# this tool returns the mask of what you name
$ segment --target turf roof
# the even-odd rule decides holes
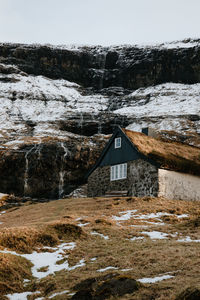
[[[122,129],[125,134],[129,139],[137,150],[148,158],[152,159],[155,162],[159,164],[161,168],[176,171],[187,173],[200,176],[200,150],[199,148],[180,143],[176,142],[168,141],[164,141],[151,137],[139,132],[135,132],[127,129]]]

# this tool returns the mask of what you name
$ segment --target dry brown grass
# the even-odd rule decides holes
[[[64,222],[55,222],[45,225],[38,229],[29,227],[9,228],[10,229],[4,228],[0,233],[0,247],[5,248],[19,252],[24,253],[30,253],[34,250],[36,250],[40,247],[47,246],[53,246],[57,244],[61,238],[67,241],[71,241],[78,238],[81,238],[84,234],[81,228],[75,225]]]
[[[48,246],[52,246],[58,243],[58,239],[55,235],[49,234],[40,230],[35,229],[33,228],[29,228],[24,227],[20,228],[4,229],[0,232],[0,246],[6,248],[20,252],[25,253],[29,253],[33,250],[44,245]]]
[[[23,291],[24,287],[24,286],[23,282],[26,277],[26,279],[30,279],[32,278],[31,269],[32,264],[30,262],[23,258],[18,256],[14,256],[10,254],[4,254],[0,253],[0,296],[6,293],[11,292],[18,292]]]
[[[138,150],[140,152],[146,156],[152,159],[156,162],[161,165],[162,168],[189,173],[197,175],[200,175],[200,149],[198,148],[176,142],[164,141],[147,136],[145,134],[129,130],[123,129],[124,132]]]
[[[181,237],[187,236],[198,239],[200,235],[199,217],[200,213],[200,203],[196,202],[168,200],[161,198],[153,198],[147,197],[142,199],[129,197],[121,198],[90,198],[58,200],[43,204],[37,204],[21,207],[17,210],[8,212],[0,217],[1,225],[0,244],[8,248],[8,241],[11,249],[26,251],[49,244],[49,239],[39,240],[39,234],[44,233],[54,238],[53,243],[57,244],[59,239],[70,241],[76,239],[76,247],[71,251],[67,251],[69,264],[73,266],[81,259],[85,259],[86,266],[70,271],[63,270],[38,281],[32,280],[30,290],[40,291],[40,296],[47,298],[53,293],[66,290],[73,290],[74,286],[85,279],[102,275],[97,270],[110,266],[118,268],[114,272],[130,276],[136,279],[147,277],[153,277],[170,271],[173,278],[153,284],[145,285],[133,294],[124,296],[119,299],[136,299],[142,299],[173,300],[178,293],[185,287],[198,286],[200,275],[199,267],[200,261],[199,243],[181,243],[176,240]],[[164,226],[152,225],[148,228],[138,227],[133,227],[129,225],[148,225],[144,221],[132,219],[122,222],[120,227],[111,217],[127,210],[138,210],[137,213],[146,214],[150,213],[165,212],[178,215],[183,214],[189,214],[188,218],[179,219],[175,216],[163,217]],[[128,239],[137,236],[142,236],[141,231],[154,231],[152,230],[173,234],[177,231],[177,237],[169,237],[169,239],[154,241],[147,237],[142,240],[131,241]],[[91,230],[108,236],[109,240],[104,240],[103,237],[91,235]],[[79,222],[88,224],[81,229],[76,227]],[[70,297],[60,295],[53,299],[70,299]],[[30,245],[25,249],[26,241]],[[131,269],[128,271],[121,271],[124,269]],[[90,260],[95,257],[95,261]],[[30,299],[35,299],[31,295]]]

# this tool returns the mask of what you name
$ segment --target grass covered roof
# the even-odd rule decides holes
[[[138,151],[148,158],[159,164],[160,168],[176,171],[187,173],[200,176],[200,150],[199,148],[180,143],[176,142],[168,141],[163,141],[146,135],[142,133],[129,130],[125,129],[122,129],[123,131]]]

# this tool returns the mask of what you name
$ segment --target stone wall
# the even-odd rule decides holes
[[[110,166],[99,167],[89,176],[88,181],[88,197],[103,196],[106,192],[119,191],[123,191],[127,190],[129,195],[140,197],[147,196],[157,196],[158,190],[158,172],[156,167],[145,161],[141,159],[131,161],[127,163],[127,178],[125,179],[110,181]]]
[[[188,174],[171,171],[161,169],[160,168],[158,172],[159,176],[159,196],[162,196],[169,199],[186,200],[200,200],[200,177],[195,176]]]
[[[129,178],[130,188],[130,195],[134,196],[139,197],[149,196],[156,197],[158,193],[158,170],[155,166],[144,160],[140,159],[131,162],[130,167],[130,174]]]

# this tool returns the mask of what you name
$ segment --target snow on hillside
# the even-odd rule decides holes
[[[142,44],[138,44],[134,45],[135,47],[144,48],[148,47],[172,49],[185,48],[190,48],[198,46],[200,46],[200,39],[184,39],[186,40],[166,42],[159,44],[160,43]],[[82,51],[82,50],[103,48],[106,50],[111,50],[112,48],[129,47],[133,47],[133,45],[126,44],[105,46],[88,44],[87,45],[83,44],[74,44],[60,45],[44,44],[43,46],[49,47],[53,49],[57,49],[73,51]],[[41,47],[41,44],[32,44],[28,45],[24,44],[24,47],[28,47],[27,46],[31,47],[35,46],[36,47]]]
[[[36,48],[45,47],[49,48],[53,50],[63,50],[76,52],[89,51],[104,52],[112,51],[117,51],[126,48],[137,48],[150,49],[154,48],[161,49],[180,49],[187,48],[200,47],[200,39],[189,39],[191,38],[180,41],[174,41],[162,43],[140,44],[134,44],[136,45],[128,44],[114,45],[105,46],[89,44],[71,44],[55,45],[47,43],[45,44],[39,44],[35,43],[31,44],[11,43],[0,43],[1,48],[5,45],[11,45],[16,47],[25,48]]]
[[[180,41],[165,43],[160,45],[161,48],[172,49],[185,48],[189,48],[196,47],[200,46],[200,40],[190,40],[188,41]]]
[[[82,96],[78,90],[80,87],[78,84],[72,83],[66,80],[54,80],[40,76],[23,76],[18,74],[6,75],[7,83],[5,79],[5,75],[0,74],[0,98],[8,99],[12,101],[12,110],[20,108],[20,111],[25,118],[30,118],[37,121],[49,119],[51,114],[55,113],[61,116],[64,110],[75,111],[94,112],[106,109],[105,102],[106,104],[106,98],[100,95],[90,96]],[[1,101],[2,108],[10,104]],[[58,105],[58,101],[63,103]],[[3,78],[3,82],[1,82],[2,76]],[[24,107],[21,106],[22,102]]]
[[[148,126],[156,127],[167,130],[190,130],[192,128],[199,133],[200,121],[195,121],[195,127],[186,120],[183,116],[192,115],[200,115],[200,84],[186,85],[182,84],[170,83],[163,84],[147,88],[141,88],[126,96],[117,99],[99,94],[87,95],[81,95],[83,89],[77,84],[64,80],[54,80],[46,78],[42,76],[34,76],[23,74],[13,74],[8,75],[4,74],[0,74],[0,135],[3,137],[17,135],[26,135],[28,123],[32,122],[34,125],[34,131],[33,135],[63,135],[57,127],[56,122],[62,120],[67,120],[70,116],[78,115],[80,117],[83,113],[87,113],[91,115],[91,119],[95,120],[96,116],[100,113],[107,112],[111,114],[125,116],[131,119],[135,119],[129,127],[134,130],[139,130],[143,127]],[[112,102],[118,109],[110,111]],[[148,118],[148,122],[143,120]]]
[[[4,75],[0,74],[0,130],[4,132],[13,129],[14,131],[23,133],[26,129],[26,125],[23,123],[30,121],[37,124],[42,123],[39,127],[43,126],[46,132],[47,129],[44,123],[53,122],[56,120],[61,120],[72,113],[81,113],[86,112],[93,113],[97,113],[106,109],[107,98],[97,94],[93,96],[83,96],[80,92],[80,86],[74,83],[72,83],[66,80],[53,80],[40,76],[23,76],[19,74]],[[52,125],[49,126],[50,132]]]
[[[127,114],[132,116],[134,115],[138,117],[147,116],[172,115],[196,114],[200,114],[200,84],[187,85],[181,84],[171,83],[167,83],[147,88],[141,88],[135,91],[126,98],[130,104],[128,106],[124,105],[124,107],[115,111],[115,113],[123,115]]]
[[[125,115],[137,119],[135,123],[134,121],[128,128],[134,130],[140,130],[141,128],[150,126],[162,130],[173,130],[177,131],[194,130],[200,134],[200,121],[196,121],[195,125],[186,118],[189,115],[195,115],[200,116],[200,84],[189,85],[173,83],[167,83],[147,88],[141,88],[135,91],[126,98],[123,108],[115,110],[115,114]],[[146,118],[151,119],[151,121],[147,121]]]

